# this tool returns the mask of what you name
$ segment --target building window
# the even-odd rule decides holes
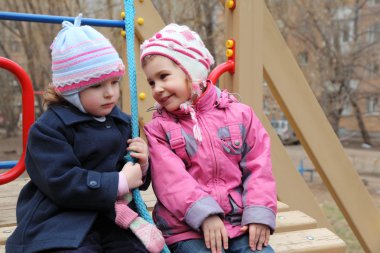
[[[349,42],[350,36],[349,29],[348,27],[344,27],[342,31],[342,33],[341,38],[342,42]]]
[[[377,76],[379,72],[379,65],[376,63],[372,63],[368,65],[370,66],[368,68],[369,76],[369,77],[373,77],[372,78]]]
[[[368,1],[369,5],[375,5],[380,4],[380,0],[370,0]]]
[[[369,43],[373,43],[379,40],[380,40],[380,23],[376,23],[374,24],[368,28],[367,39]]]
[[[351,103],[347,102],[346,102],[343,107],[342,114],[342,116],[348,116],[352,115],[352,107]]]
[[[302,51],[304,52],[300,52],[298,55],[298,61],[300,65],[307,65],[308,63],[308,52],[306,51]]]
[[[379,99],[378,97],[370,96],[372,97],[367,97],[367,113],[370,114],[375,114],[379,113]]]

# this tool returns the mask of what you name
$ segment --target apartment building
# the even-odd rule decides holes
[[[360,119],[370,137],[380,139],[380,27],[380,0],[355,1],[351,0],[341,1],[310,1],[306,6],[305,1],[289,0],[271,0],[267,3],[284,37],[309,83],[331,123],[342,139],[353,138],[361,138]],[[270,119],[280,119],[284,117],[267,90],[264,103],[264,109]]]

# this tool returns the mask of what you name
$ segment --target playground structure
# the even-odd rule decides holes
[[[331,226],[324,215],[310,190],[288,156],[283,146],[262,110],[262,81],[265,80],[284,113],[290,122],[314,166],[336,202],[363,248],[367,252],[380,252],[380,242],[378,238],[380,231],[380,214],[344,151],[339,141],[324,114],[266,7],[263,0],[236,0],[234,1],[221,1],[225,6],[226,39],[232,39],[227,45],[229,51],[229,59],[235,62],[233,71],[230,64],[224,70],[234,74],[224,74],[220,79],[220,87],[240,94],[243,102],[252,106],[271,136],[273,168],[277,183],[280,211],[277,218],[278,229],[269,241],[277,252],[345,252],[345,244],[331,232]],[[139,55],[139,45],[165,25],[151,1],[135,1],[136,19],[135,54]],[[139,114],[142,122],[150,121],[151,113],[144,110],[154,104],[153,99],[146,95],[149,87],[146,83],[138,58],[136,64],[137,90],[139,97]],[[128,83],[123,83],[123,111],[130,111]]]

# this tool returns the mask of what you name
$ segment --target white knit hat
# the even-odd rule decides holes
[[[200,37],[196,32],[192,31],[186,26],[182,26],[175,24],[169,24],[151,38],[145,41],[141,46],[141,55],[140,59],[141,61],[148,55],[161,55],[167,57],[176,63],[190,78],[193,84],[198,84],[206,80],[211,67],[214,63],[214,59],[204,44]]]

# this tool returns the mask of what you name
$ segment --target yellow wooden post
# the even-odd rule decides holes
[[[250,0],[236,0],[236,5],[234,9],[225,8],[226,39],[233,39],[236,41],[235,46],[235,74],[231,76],[226,74],[223,88],[227,88],[231,92],[239,93],[242,102],[253,107],[259,118],[262,118],[262,100],[263,63],[262,54],[263,12],[264,0],[258,0],[252,1]]]

